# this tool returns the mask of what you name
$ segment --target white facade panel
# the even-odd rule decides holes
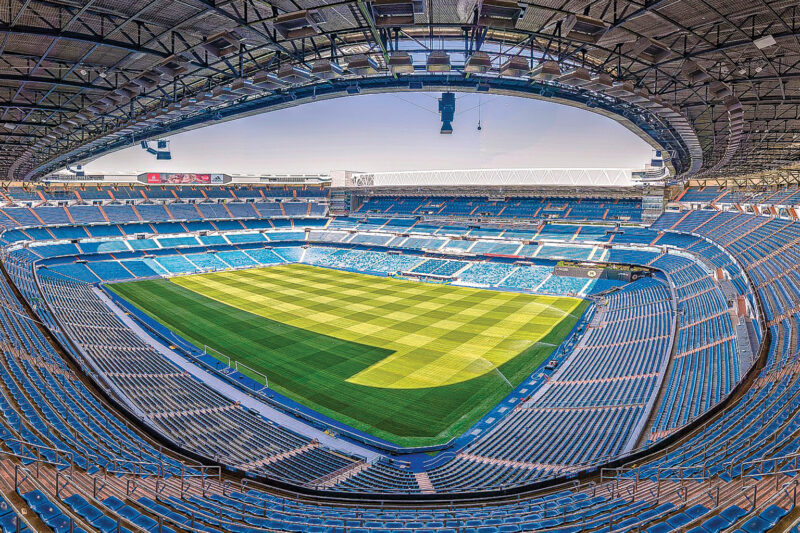
[[[521,185],[598,186],[632,186],[632,169],[620,168],[528,168],[526,169],[481,169],[459,170],[405,171],[369,173],[353,173],[351,184],[356,187],[373,186],[413,186],[436,185],[446,186]]]

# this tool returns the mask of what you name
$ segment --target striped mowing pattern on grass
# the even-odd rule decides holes
[[[509,293],[391,279],[303,265],[283,265],[273,267],[116,284],[110,288],[174,331],[200,347],[205,344],[269,376],[269,387],[319,412],[371,434],[407,447],[440,444],[466,430],[511,391],[501,374],[515,386],[539,366],[570,331],[588,304],[578,299]]]
[[[212,273],[172,279],[173,283],[228,305],[289,325],[344,340],[391,350],[392,354],[348,378],[349,382],[366,386],[404,389],[434,387],[466,381],[490,372],[545,337],[555,325],[577,308],[581,300],[475,289],[391,279],[302,265],[283,265],[270,268]]]

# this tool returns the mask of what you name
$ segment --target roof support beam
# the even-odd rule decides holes
[[[9,109],[13,108],[25,110],[41,111],[59,113],[74,113],[79,111],[79,108],[66,108],[58,106],[54,106],[21,102],[6,102],[0,101],[0,109]]]
[[[148,48],[131,43],[109,39],[100,38],[95,36],[72,31],[60,31],[56,29],[41,28],[26,26],[10,26],[7,24],[0,24],[0,33],[5,33],[9,35],[21,35],[47,37],[55,39],[62,39],[75,41],[90,44],[108,47],[133,53],[142,53],[162,58],[168,58],[169,54],[161,51]]]
[[[48,84],[56,86],[63,87],[86,90],[101,91],[105,92],[114,89],[113,85],[106,87],[101,87],[91,83],[87,83],[40,76],[20,75],[8,74],[0,73],[0,81],[5,81],[25,83],[33,83]]]

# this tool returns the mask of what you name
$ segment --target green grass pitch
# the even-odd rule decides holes
[[[508,394],[510,388],[500,373],[516,386],[558,346],[584,312],[587,303],[577,298],[542,296],[400,280],[295,264],[112,285],[112,290],[194,344],[211,347],[267,375],[272,389],[324,414],[366,432],[404,446],[438,445],[463,432]]]

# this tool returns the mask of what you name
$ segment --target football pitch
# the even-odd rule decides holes
[[[394,279],[296,264],[221,272],[111,285],[111,289],[172,330],[198,346],[207,345],[267,375],[271,388],[317,411],[373,435],[406,447],[443,443],[467,429],[512,390],[510,384],[519,385],[561,342],[584,312],[587,303],[579,299],[503,292]]]

